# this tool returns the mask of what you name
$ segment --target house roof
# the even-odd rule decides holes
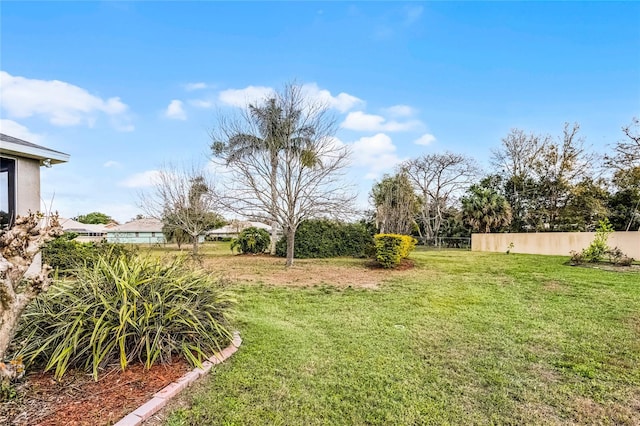
[[[47,148],[30,142],[1,133],[0,134],[0,153],[41,160],[43,162],[48,161],[52,164],[63,163],[69,161],[69,154]]]
[[[162,232],[163,223],[159,220],[151,218],[144,218],[142,219],[134,220],[107,230],[107,232],[113,233],[130,232]]]
[[[59,218],[60,225],[61,225],[64,231],[84,232],[97,233],[106,233],[108,229],[105,224],[86,224],[73,220],[74,219]]]
[[[252,227],[260,228],[269,231],[271,230],[271,226],[265,224],[260,222],[244,221],[239,222],[231,223],[220,228],[208,231],[207,233],[211,235],[217,235],[234,234],[238,233],[247,228]]]

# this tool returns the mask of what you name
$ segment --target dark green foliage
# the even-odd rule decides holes
[[[269,233],[263,229],[255,227],[250,227],[245,229],[239,234],[238,238],[231,240],[231,250],[236,249],[239,253],[248,254],[255,254],[264,253],[269,247],[271,241]]]
[[[99,256],[91,267],[80,268],[76,279],[58,282],[31,305],[23,318],[15,341],[25,342],[20,352],[26,363],[43,363],[46,370],[54,370],[56,378],[60,378],[71,366],[90,370],[96,380],[103,366],[118,362],[123,370],[131,362],[142,362],[147,369],[157,362],[169,362],[172,356],[181,355],[194,365],[200,365],[201,361],[226,345],[232,337],[228,327],[228,314],[233,301],[225,291],[221,283],[212,279],[208,273],[191,270],[180,258],[165,266],[161,261],[135,255],[110,258]]]
[[[366,257],[372,249],[373,237],[363,222],[348,224],[325,219],[304,220],[296,231],[294,251],[297,258],[325,258],[345,256]],[[276,254],[282,257],[286,256],[286,237],[283,236],[276,245]]]
[[[80,215],[74,219],[78,221],[85,224],[108,224],[114,222],[112,218],[106,214],[99,212],[94,212],[84,215]]]
[[[132,255],[137,249],[120,244],[103,242],[90,242],[84,243],[76,241],[77,234],[73,233],[64,233],[63,235],[47,243],[42,250],[43,261],[62,274],[70,274],[76,269],[85,266],[91,267],[99,256],[105,256],[109,258],[116,258],[123,255]]]
[[[374,236],[375,242],[375,257],[377,262],[384,268],[393,268],[399,265],[402,259],[407,257],[415,248],[417,241],[416,239],[407,235],[393,234],[379,234]]]

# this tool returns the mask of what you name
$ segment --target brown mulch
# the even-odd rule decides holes
[[[54,380],[52,373],[35,372],[27,375],[16,387],[18,394],[13,400],[0,404],[0,425],[56,426],[88,426],[113,424],[149,400],[155,393],[185,374],[191,369],[185,360],[175,360],[171,365],[155,365],[149,370],[145,370],[143,364],[131,365],[123,372],[117,366],[101,374],[98,381],[94,381],[91,375],[81,371],[70,371],[58,382]]]

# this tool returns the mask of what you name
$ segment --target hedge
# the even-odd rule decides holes
[[[364,225],[360,223],[348,224],[325,219],[304,220],[299,226],[296,232],[294,248],[296,258],[325,258],[346,256],[359,257],[366,257],[373,249],[373,238]],[[283,236],[276,245],[276,254],[282,257],[286,256],[286,236]]]
[[[399,265],[402,259],[406,258],[414,249],[417,243],[416,239],[408,235],[392,234],[378,234],[374,236],[375,244],[375,257],[377,262],[384,268],[393,268]]]

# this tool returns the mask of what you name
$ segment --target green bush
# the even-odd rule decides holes
[[[608,219],[606,218],[599,222],[595,237],[591,244],[587,248],[582,251],[583,258],[590,262],[595,263],[601,261],[610,249],[607,244],[609,234],[614,230]]]
[[[366,257],[373,247],[373,238],[363,223],[348,224],[324,219],[317,220],[306,220],[301,223],[296,232],[294,248],[296,258],[325,258],[345,256],[360,257]],[[286,256],[286,236],[283,236],[276,245],[276,254],[282,257]]]
[[[254,254],[264,253],[269,247],[271,241],[269,233],[263,229],[255,227],[250,227],[243,230],[236,239],[231,240],[231,250],[236,249],[239,253]]]
[[[182,355],[193,365],[201,365],[201,361],[228,344],[231,338],[228,317],[233,301],[220,282],[212,279],[208,274],[190,269],[184,263],[184,259],[175,259],[169,264],[135,255],[118,257],[114,261],[100,255],[91,267],[79,269],[76,279],[59,281],[29,307],[21,321],[16,340],[24,343],[19,353],[27,363],[44,363],[45,370],[54,369],[56,378],[60,378],[70,367],[85,368],[96,380],[102,368],[117,361],[124,370],[129,362],[140,361],[149,369],[155,362],[170,362],[172,356]]]
[[[375,242],[375,257],[377,262],[384,268],[393,268],[399,265],[402,259],[406,258],[414,250],[417,243],[416,239],[408,235],[392,234],[378,234],[374,236]]]
[[[56,238],[45,245],[42,250],[43,261],[63,275],[73,274],[75,270],[81,267],[92,267],[98,257],[105,256],[111,259],[115,259],[124,255],[132,255],[136,252],[136,248],[128,247],[123,244],[109,243],[105,241],[99,242],[88,242],[84,243],[76,241],[77,234],[73,233],[65,233],[61,236]]]

